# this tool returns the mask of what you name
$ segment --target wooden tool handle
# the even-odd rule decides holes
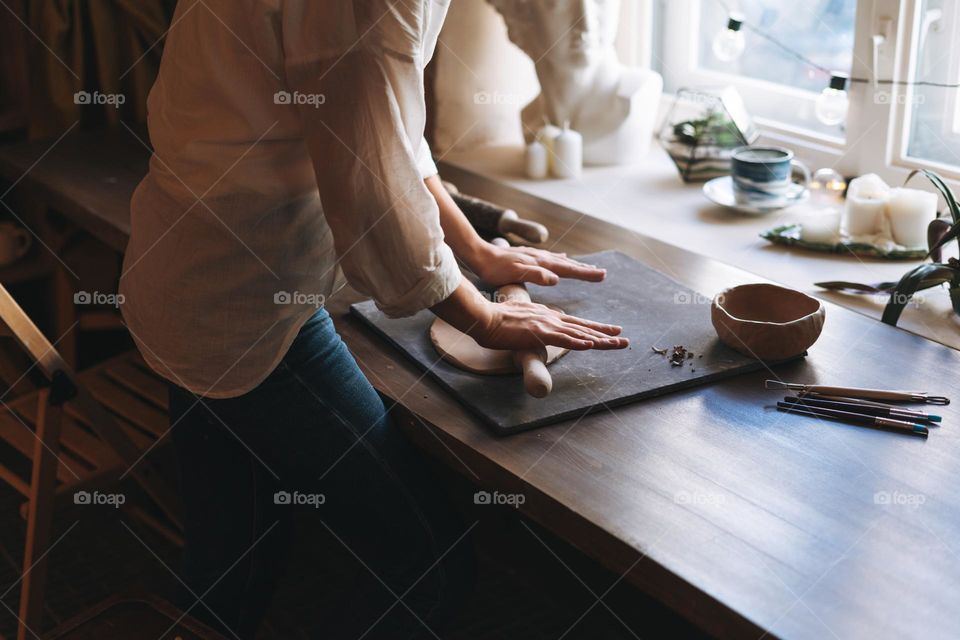
[[[516,212],[512,210],[506,210],[503,213],[497,226],[500,233],[512,233],[523,238],[528,241],[533,243],[540,244],[546,242],[549,237],[549,233],[547,229],[544,225],[528,220],[520,218]]]
[[[456,186],[450,183],[443,184],[455,202],[470,222],[472,226],[482,233],[489,234],[513,233],[532,243],[543,243],[548,239],[549,233],[544,225],[520,218],[516,212],[481,199],[461,193]]]
[[[550,394],[552,387],[552,378],[546,366],[547,354],[545,346],[537,350],[514,351],[514,361],[516,365],[523,373],[524,386],[527,393],[536,398],[543,398]],[[527,302],[531,301],[529,294],[523,284],[510,284],[502,286],[498,291],[498,299],[502,301],[516,301]]]
[[[862,388],[838,387],[819,385],[807,385],[805,390],[807,391],[830,396],[850,396],[861,398],[879,400],[904,401],[915,400],[917,395],[923,395],[914,392],[906,391],[889,390]]]

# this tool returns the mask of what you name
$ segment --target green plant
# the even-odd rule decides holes
[[[685,144],[692,145],[710,144],[725,147],[734,147],[744,144],[743,138],[732,121],[719,110],[711,110],[703,118],[684,121],[674,125],[673,132],[677,140]]]
[[[872,285],[838,281],[814,283],[824,289],[860,294],[890,293],[882,317],[883,322],[896,326],[904,309],[916,292],[947,284],[954,312],[960,315],[960,261],[953,257],[942,263],[942,247],[960,237],[960,207],[954,194],[941,176],[930,170],[917,170],[908,175],[907,182],[919,173],[927,178],[945,200],[950,219],[937,217],[928,226],[928,258],[932,260],[916,267],[908,272],[897,282],[885,282]]]

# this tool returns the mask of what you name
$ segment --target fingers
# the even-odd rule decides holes
[[[531,283],[546,286],[553,286],[559,283],[559,279],[558,275],[545,268],[535,265],[518,265],[518,278],[520,282]]]
[[[595,348],[595,343],[592,341],[557,331],[558,332],[547,332],[537,337],[546,346],[554,346],[576,351],[583,351]]]
[[[564,324],[558,329],[565,334],[579,340],[591,342],[593,349],[604,350],[623,348],[628,345],[628,341],[624,338],[610,337],[599,332],[584,329],[575,325]]]
[[[593,282],[603,281],[607,270],[568,258],[565,254],[548,252],[548,251],[530,248],[522,248],[521,252],[535,260],[536,264],[551,271],[558,276]]]
[[[560,314],[560,319],[565,322],[577,325],[581,325],[610,336],[618,336],[622,330],[620,326],[602,323],[565,314]]]
[[[576,279],[592,282],[599,282],[605,279],[606,274],[606,270],[567,258],[553,259],[548,261],[543,265],[560,277]]]

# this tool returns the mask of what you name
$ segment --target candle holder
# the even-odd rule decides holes
[[[682,88],[677,91],[676,97],[657,138],[676,166],[684,182],[700,182],[730,174],[731,153],[735,148],[754,143],[759,136],[739,94],[733,87],[720,89],[702,89]]]
[[[889,294],[889,300],[886,305],[881,319],[885,323],[896,326],[903,311],[916,292],[946,284],[954,312],[960,316],[960,261],[953,257],[942,263],[942,247],[960,238],[960,205],[951,189],[938,173],[928,170],[915,170],[908,177],[905,184],[919,173],[929,180],[946,202],[948,217],[937,217],[929,223],[927,233],[928,252],[925,257],[932,259],[908,271],[897,283],[865,284],[835,281],[815,283],[820,288],[854,294]]]

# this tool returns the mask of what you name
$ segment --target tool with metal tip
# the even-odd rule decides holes
[[[883,400],[897,402],[914,402],[941,405],[949,404],[950,400],[943,396],[930,396],[927,392],[896,390],[888,390],[865,388],[818,385],[811,385],[785,382],[777,380],[765,380],[765,388],[776,390],[788,389],[802,393],[813,393],[823,396],[836,396],[874,400]]]

